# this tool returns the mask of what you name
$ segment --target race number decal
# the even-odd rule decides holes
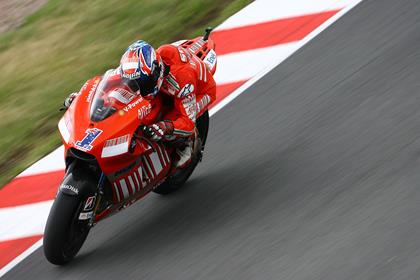
[[[86,135],[81,141],[77,141],[75,145],[77,148],[83,151],[89,151],[94,147],[91,145],[103,131],[99,129],[95,128],[92,129],[87,129],[85,133],[86,133]]]

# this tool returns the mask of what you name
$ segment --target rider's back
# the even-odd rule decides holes
[[[215,98],[215,82],[205,63],[193,54],[183,48],[168,44],[160,47],[157,51],[162,58],[165,64],[169,65],[170,69],[170,73],[165,80],[162,86],[162,91],[168,94],[173,95],[179,98],[183,98],[194,92],[198,100],[201,95],[205,94],[209,95],[212,102]]]

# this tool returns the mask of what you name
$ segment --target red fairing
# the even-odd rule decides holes
[[[114,193],[115,202],[120,202],[133,195],[142,195],[146,193],[156,184],[167,176],[170,166],[169,152],[158,143],[158,147],[153,147],[147,142],[133,139],[133,134],[141,124],[148,125],[154,123],[161,109],[161,103],[148,101],[140,95],[129,90],[121,81],[115,71],[108,71],[103,78],[97,77],[86,82],[60,122],[59,127],[64,143],[66,156],[70,156],[69,150],[74,149],[94,156],[103,172],[108,178]],[[129,151],[131,141],[136,141],[135,150]]]

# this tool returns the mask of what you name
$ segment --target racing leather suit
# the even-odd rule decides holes
[[[170,109],[163,116],[162,120],[169,120],[173,122],[173,135],[177,137],[187,137],[193,134],[195,127],[196,116],[208,105],[215,101],[216,97],[216,84],[205,63],[196,56],[183,48],[168,44],[164,45],[157,49],[157,52],[161,57],[166,66],[169,66],[169,73],[164,79],[160,91],[172,99],[173,103]]]

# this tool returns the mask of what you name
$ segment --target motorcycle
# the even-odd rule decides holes
[[[44,253],[48,261],[57,265],[66,264],[76,256],[86,239],[90,230],[95,224],[129,206],[152,191],[159,194],[168,194],[181,188],[188,179],[202,158],[209,127],[209,114],[205,101],[197,99],[196,137],[194,141],[192,158],[189,164],[181,169],[172,165],[175,146],[168,142],[152,142],[142,135],[144,126],[155,123],[162,108],[162,104],[153,104],[153,100],[149,100],[129,90],[122,80],[113,79],[111,70],[102,76],[89,80],[82,88],[59,122],[58,126],[65,149],[65,158],[66,172],[58,191],[48,217],[43,238]],[[217,59],[214,42],[209,36],[212,28],[207,28],[205,35],[191,40],[177,41],[174,45],[196,56],[203,61],[213,75],[216,71]]]

